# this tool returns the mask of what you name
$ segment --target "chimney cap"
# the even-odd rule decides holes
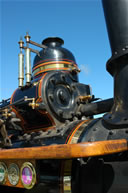
[[[64,44],[64,40],[58,37],[49,37],[45,39],[42,41],[42,45],[43,44],[49,47],[59,47]]]

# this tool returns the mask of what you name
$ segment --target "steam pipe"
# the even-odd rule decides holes
[[[36,53],[40,58],[40,54],[39,51],[31,48],[29,48],[31,52]],[[23,48],[26,49],[28,48],[24,46]]]
[[[86,116],[90,116],[99,114],[103,113],[108,112],[110,111],[113,105],[113,98],[111,98],[109,99],[103,100],[98,102],[86,104],[81,106],[80,111],[80,112]]]
[[[31,36],[30,37],[28,33],[27,32],[25,37],[27,45],[29,43],[38,47],[46,49],[48,47],[46,45],[40,44],[30,40]]]
[[[27,45],[27,47],[25,47],[25,71],[26,81],[26,85],[29,85],[31,81],[31,75],[32,77],[31,68],[31,49],[29,47],[29,41],[31,37],[30,37],[28,33],[27,33],[25,37]]]
[[[18,85],[19,87],[23,87],[24,85],[24,54],[22,52],[23,47],[24,43],[22,40],[22,37],[19,42],[17,43],[19,43],[20,51],[19,55],[18,56],[18,65],[19,63],[18,68]]]
[[[18,83],[19,87],[23,87],[24,85],[24,55],[21,51],[18,56],[19,66],[19,70],[18,74],[20,75],[18,75],[19,85]]]
[[[27,47],[25,50],[25,72],[26,80],[26,84],[29,85],[31,81],[31,56],[30,51],[31,53],[30,48]]]
[[[27,42],[38,47],[46,49],[47,47],[47,46],[42,44],[42,45],[33,41],[30,40]]]

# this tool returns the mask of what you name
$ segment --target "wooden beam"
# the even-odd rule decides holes
[[[116,153],[126,151],[128,150],[128,147],[127,140],[123,139],[119,140],[110,140],[106,141],[90,142],[71,144],[55,145],[36,147],[25,148],[9,149],[1,149],[0,152],[0,160],[5,159],[50,159],[69,159],[74,158],[98,156]]]

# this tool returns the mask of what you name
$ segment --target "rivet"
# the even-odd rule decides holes
[[[94,141],[91,137],[88,141],[89,142],[93,142]]]
[[[93,131],[97,131],[97,128],[94,128]]]
[[[50,100],[53,101],[54,100],[53,95],[49,95]]]
[[[81,112],[77,112],[76,115],[77,116],[81,116]]]
[[[109,135],[113,135],[113,132],[111,131],[110,130]]]
[[[54,84],[56,83],[55,79],[51,78],[53,79],[50,79],[50,81],[53,85]]]
[[[58,114],[59,116],[63,116],[63,111],[62,110],[58,110]]]
[[[62,81],[65,81],[65,75],[64,74],[62,75],[61,76]]]
[[[113,117],[111,116],[107,117],[110,119]]]

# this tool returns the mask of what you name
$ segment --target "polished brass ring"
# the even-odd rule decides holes
[[[72,192],[71,189],[71,172],[72,164],[72,160],[65,160],[64,167],[64,172],[63,181],[64,193],[71,193]]]
[[[6,180],[7,180],[7,167],[5,163],[4,162],[0,162],[0,184],[5,184]]]
[[[34,167],[32,163],[28,162],[25,162],[22,166],[20,171],[20,175],[23,186],[27,189],[30,189],[35,185],[36,181],[36,172]]]

